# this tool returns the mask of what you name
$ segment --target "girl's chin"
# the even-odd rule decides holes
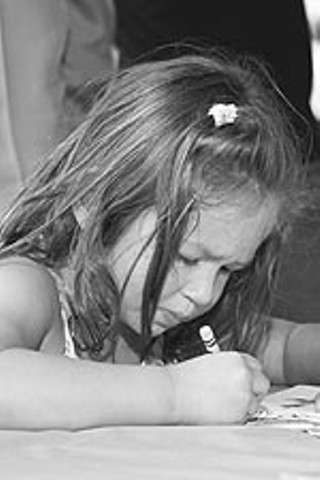
[[[151,330],[152,337],[156,337],[163,334],[164,332],[168,330],[169,329],[159,325],[156,324],[152,326],[152,332]]]

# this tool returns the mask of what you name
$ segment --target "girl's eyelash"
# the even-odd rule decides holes
[[[230,273],[237,274],[241,274],[246,271],[249,267],[251,265],[247,264],[249,265],[244,265],[241,267],[234,269],[229,269]]]
[[[197,258],[190,258],[183,255],[179,253],[177,257],[178,261],[180,261],[186,265],[188,266],[192,266],[196,265],[199,261],[199,259]]]
[[[234,271],[228,267],[224,266],[223,266],[219,269],[222,271],[227,273],[232,274]]]
[[[222,270],[225,271],[230,274],[235,274],[239,275],[248,267],[244,265],[245,266],[235,268],[227,267],[229,266],[222,267]]]

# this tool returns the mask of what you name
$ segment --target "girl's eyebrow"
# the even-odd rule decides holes
[[[198,251],[200,250],[202,256],[206,258],[214,261],[223,263],[224,261],[228,265],[233,267],[240,268],[244,268],[248,266],[253,260],[255,256],[255,251],[248,259],[240,260],[228,260],[229,254],[213,254],[204,246],[195,242],[190,242],[185,244],[185,246]]]

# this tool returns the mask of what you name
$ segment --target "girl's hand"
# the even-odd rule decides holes
[[[184,424],[218,424],[239,423],[244,421],[248,415],[253,414],[258,409],[259,403],[270,387],[269,381],[262,371],[262,367],[256,359],[249,355],[235,352],[222,352],[214,354],[207,354],[185,362],[177,364],[168,365],[172,378],[175,398],[174,403],[176,411],[177,422]]]

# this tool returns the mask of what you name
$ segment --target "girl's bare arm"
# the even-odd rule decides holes
[[[0,428],[39,429],[80,429],[113,425],[148,424],[226,424],[243,422],[249,413],[253,413],[258,407],[258,403],[268,390],[269,384],[255,359],[249,359],[235,352],[226,352],[202,356],[176,365],[160,366],[152,366],[103,364],[91,361],[69,359],[62,356],[50,355],[26,349],[10,349],[0,352]]]
[[[291,385],[301,383],[320,384],[320,323],[299,323],[278,318],[269,318],[270,330],[269,335],[263,348],[258,355],[266,373],[273,383]]]
[[[77,429],[116,424],[151,424],[174,423],[173,393],[170,376],[165,368],[160,367],[104,364],[83,360],[75,360],[60,356],[55,356],[29,350],[9,349],[0,353],[0,428],[55,429]]]

